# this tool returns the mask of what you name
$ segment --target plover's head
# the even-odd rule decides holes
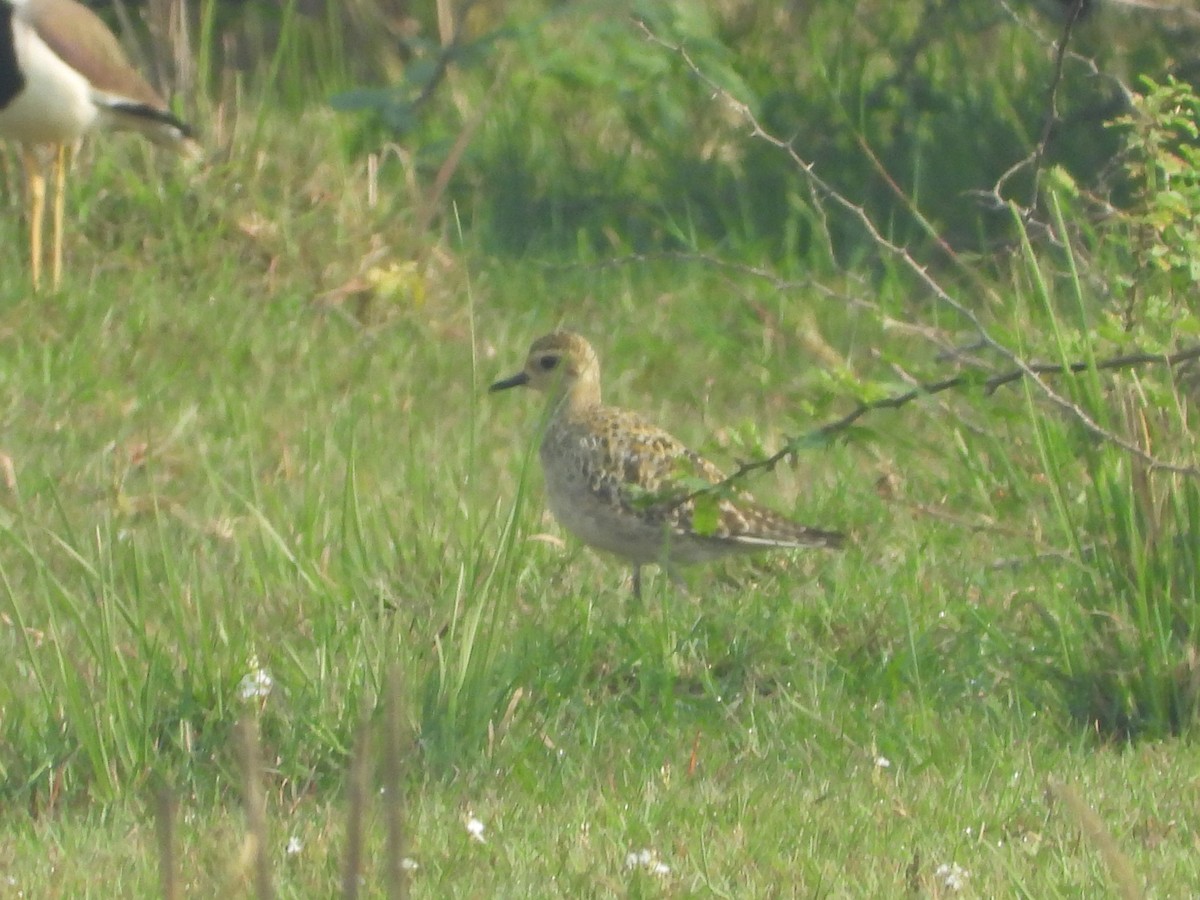
[[[583,337],[570,332],[558,331],[539,338],[530,347],[524,367],[519,373],[493,384],[490,388],[491,393],[519,386],[527,386],[555,397],[574,396],[598,403],[599,397],[599,363],[595,351]]]

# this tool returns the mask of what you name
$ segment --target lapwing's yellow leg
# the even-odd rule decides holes
[[[30,233],[30,250],[32,283],[35,290],[39,287],[41,270],[41,237],[45,199],[45,177],[41,170],[40,160],[34,147],[30,145],[22,145],[22,154],[26,177],[26,184],[28,195],[28,213]]]
[[[70,147],[64,143],[57,146],[55,165],[55,192],[53,212],[53,248],[52,271],[52,286],[55,291],[60,287],[63,255],[63,230],[65,183],[67,170],[70,164]]]

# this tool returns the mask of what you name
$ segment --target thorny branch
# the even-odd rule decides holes
[[[885,237],[864,207],[852,201],[817,174],[813,163],[803,159],[791,143],[767,131],[747,104],[736,98],[700,69],[685,47],[671,43],[660,37],[642,20],[635,22],[650,42],[678,56],[693,74],[713,92],[713,97],[721,99],[749,126],[752,138],[766,142],[785,153],[815,192],[841,208],[857,221],[875,245],[897,260],[925,286],[939,303],[953,311],[974,329],[980,346],[988,348],[1008,362],[1015,371],[1008,380],[1028,379],[1042,396],[1078,422],[1096,437],[1120,448],[1143,463],[1149,469],[1200,477],[1200,469],[1160,460],[1137,445],[1102,427],[1078,405],[1050,387],[1041,375],[1062,373],[1062,367],[1046,368],[1029,363],[990,333],[976,313],[951,295],[931,273],[904,247]],[[749,472],[768,467],[798,450],[806,440],[802,438],[790,442],[770,461],[742,465],[727,481],[711,489],[718,490],[741,478]],[[874,407],[868,406],[860,411],[853,411],[842,429]],[[991,288],[983,287],[992,301],[999,304],[1000,299]],[[1148,359],[1158,361],[1164,358],[1155,356]]]
[[[825,441],[848,428],[865,415],[876,410],[899,408],[921,398],[936,395],[953,389],[977,387],[987,396],[1001,387],[1018,382],[1027,376],[1027,370],[1016,369],[984,379],[972,374],[962,374],[939,381],[920,385],[904,393],[874,401],[861,403],[845,415],[816,429],[797,439],[789,440],[784,448],[769,457],[741,464],[725,483],[733,482],[754,471],[770,469],[796,452],[799,447],[809,443]],[[1056,375],[1077,374],[1092,370],[1113,371],[1154,364],[1164,364],[1171,368],[1200,358],[1200,344],[1166,355],[1137,352],[1110,358],[1094,363],[1076,362],[1068,364],[1031,364],[1027,369],[1039,375]],[[1170,470],[1193,473],[1193,469],[1173,468]]]

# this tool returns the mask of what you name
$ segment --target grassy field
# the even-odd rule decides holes
[[[161,896],[163,797],[173,806],[172,863],[185,896],[256,893],[256,839],[279,896],[332,897],[349,875],[367,896],[384,896],[397,855],[410,892],[426,897],[641,896],[1183,896],[1200,883],[1200,755],[1189,736],[1196,695],[1191,603],[1200,516],[1193,475],[1156,469],[1142,458],[1193,460],[1187,395],[1155,368],[1053,379],[1054,398],[1027,380],[989,391],[968,387],[870,413],[828,440],[798,441],[794,460],[747,479],[757,497],[807,523],[848,532],[848,550],[740,560],[691,572],[687,594],[655,575],[643,603],[633,601],[622,566],[582,548],[544,513],[536,454],[539,398],[520,392],[487,396],[487,385],[519,368],[531,339],[562,325],[589,336],[603,359],[607,399],[651,416],[730,470],[867,403],[964,369],[939,351],[977,336],[898,255],[864,232],[844,267],[816,250],[763,264],[760,243],[649,255],[617,235],[603,248],[592,233],[559,234],[555,253],[494,253],[487,187],[424,227],[429,174],[404,149],[368,162],[360,121],[314,101],[289,110],[251,91],[214,108],[214,161],[194,172],[130,139],[95,140],[71,185],[67,275],[61,293],[33,295],[19,276],[25,238],[17,191],[5,194],[0,338],[0,897]],[[1016,359],[1092,360],[1119,346],[1098,283],[1123,262],[1109,236],[1063,228],[1050,240],[934,275]],[[238,722],[254,724],[262,773],[247,780]],[[246,824],[247,783],[264,790],[265,828]],[[983,346],[984,375],[1011,369],[1011,358]],[[401,843],[385,840],[399,814]],[[481,146],[503,144],[482,126]]]

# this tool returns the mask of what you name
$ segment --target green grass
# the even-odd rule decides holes
[[[608,258],[582,233],[576,251],[544,259],[500,257],[450,210],[440,235],[415,231],[426,173],[403,155],[384,158],[379,204],[368,206],[368,164],[345,150],[363,139],[357,123],[318,105],[284,114],[259,98],[227,109],[230,146],[204,171],[189,172],[129,139],[95,141],[71,184],[67,279],[61,293],[33,297],[17,275],[25,231],[15,214],[0,221],[7,270],[0,297],[0,896],[159,896],[155,799],[164,788],[176,802],[176,865],[187,897],[253,890],[236,722],[251,717],[260,731],[269,864],[280,896],[329,897],[341,890],[348,830],[364,826],[364,894],[384,895],[388,803],[400,807],[415,896],[949,896],[944,864],[966,871],[962,896],[1076,897],[1117,893],[1119,856],[1155,896],[1181,895],[1196,884],[1196,748],[1191,738],[1189,557],[1197,529],[1194,489],[1144,471],[1028,386],[947,394],[865,417],[855,430],[751,480],[756,495],[800,520],[851,534],[846,551],[740,560],[691,572],[686,595],[656,575],[637,604],[621,566],[581,548],[544,513],[535,450],[539,398],[519,391],[489,398],[486,385],[518,368],[531,339],[562,324],[590,336],[602,357],[608,400],[642,410],[727,467],[770,451],[871,397],[950,372],[926,336],[954,344],[964,323],[935,309],[895,258],[786,284],[700,258]],[[1060,221],[1059,248],[1027,244],[1024,258],[970,269],[1003,303],[973,303],[985,325],[1028,358],[1068,361],[1104,352],[1108,311],[1085,287],[1112,260]],[[1185,401],[1150,371],[1053,382],[1102,425],[1163,455],[1190,453]],[[382,790],[388,696],[399,705],[401,796]],[[365,748],[366,802],[352,809],[354,746]],[[244,679],[263,669],[273,680],[269,695],[243,698]],[[1064,798],[1074,792],[1099,818],[1102,835]],[[271,61],[270,78],[285,78],[296,44]],[[759,263],[754,237],[726,256]],[[803,271],[815,252],[778,262],[777,271]],[[665,872],[626,860],[646,849]],[[484,823],[483,843],[467,834],[468,818]]]

